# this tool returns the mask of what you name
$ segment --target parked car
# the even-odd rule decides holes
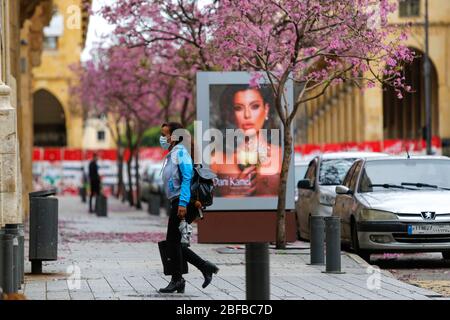
[[[296,204],[297,226],[300,238],[309,239],[310,219],[311,215],[331,216],[332,212],[332,208],[336,195],[335,190],[336,186],[341,184],[345,175],[355,160],[366,157],[372,157],[389,156],[383,153],[361,152],[340,152],[338,153],[329,153],[314,157],[310,162],[304,179],[300,180],[297,185],[299,196]]]
[[[369,260],[371,253],[380,252],[420,252],[435,251],[442,252],[444,259],[450,259],[450,158],[444,157],[418,156],[420,157],[409,157],[369,158],[358,160],[351,167],[341,185],[336,187],[337,195],[332,214],[341,217],[341,238],[344,243],[349,243],[353,249],[363,258]]]
[[[163,192],[163,184],[161,172],[163,163],[162,162],[158,162],[149,165],[144,171],[140,185],[141,187],[141,201],[148,202],[150,193],[157,193],[159,194]]]

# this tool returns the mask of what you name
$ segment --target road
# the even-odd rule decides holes
[[[443,260],[441,253],[419,253],[417,254],[383,254],[372,255],[370,263],[390,272],[398,279],[405,282],[438,292],[447,297],[450,297],[450,260]]]

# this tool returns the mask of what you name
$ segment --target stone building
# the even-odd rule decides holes
[[[22,203],[22,195],[24,190],[30,190],[31,181],[24,178],[20,166],[28,161],[21,156],[31,155],[31,150],[26,148],[28,135],[31,130],[27,123],[32,105],[31,85],[32,81],[32,69],[40,64],[40,59],[42,48],[42,40],[43,28],[50,22],[52,4],[52,0],[35,0],[31,1],[5,0],[0,0],[0,142],[0,222],[2,226],[7,223],[22,223],[24,212],[21,208],[26,208],[26,203]]]
[[[397,139],[416,140],[424,138],[425,122],[425,109],[424,92],[423,59],[425,44],[424,17],[425,7],[425,0],[400,0],[397,12],[390,17],[390,23],[401,25],[412,22],[411,34],[407,43],[419,56],[406,70],[407,81],[412,85],[415,92],[407,95],[400,101],[391,90],[384,90],[380,87],[367,90],[363,92],[354,87],[343,84],[339,86],[331,88],[326,95],[303,106],[299,113],[296,125],[296,143],[310,143],[314,144],[374,141],[382,141],[388,139]],[[429,44],[431,64],[432,98],[432,134],[442,140],[443,154],[450,154],[450,0],[429,0],[429,7],[430,24],[429,31]]]
[[[88,20],[86,5],[92,1],[86,0],[0,0],[0,170],[0,226],[9,223],[21,223],[28,212],[28,194],[32,189],[32,152],[35,138],[33,132],[35,117],[53,119],[53,115],[47,112],[46,107],[53,98],[58,100],[71,122],[75,132],[70,131],[68,140],[76,146],[81,142],[81,120],[77,122],[77,117],[82,118],[77,113],[77,106],[72,106],[68,91],[68,86],[71,80],[69,65],[73,62],[79,61],[80,53],[84,45]],[[60,24],[64,27],[59,39],[49,38],[44,31],[55,16],[55,12],[61,15]],[[55,41],[67,49],[57,54],[48,50]],[[54,72],[47,73],[52,67]],[[52,128],[50,122],[48,129]]]

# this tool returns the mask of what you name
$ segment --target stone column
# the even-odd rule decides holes
[[[343,89],[343,93],[345,97],[345,107],[346,113],[345,111],[346,116],[345,117],[347,126],[346,127],[346,142],[353,142],[355,141],[354,132],[355,119],[353,111],[353,100],[352,93],[348,85],[345,85]]]
[[[364,134],[363,139],[370,141],[383,141],[383,92],[381,86],[378,86],[375,88],[368,89],[364,91],[363,113],[364,119]]]
[[[17,182],[18,176],[17,172],[18,164],[18,145],[16,129],[16,109],[12,106],[11,101],[12,90],[0,81],[0,222],[1,226],[10,223],[22,223],[22,217],[19,210],[18,201]]]

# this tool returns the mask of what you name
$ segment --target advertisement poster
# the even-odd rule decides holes
[[[197,76],[198,95],[197,100],[197,120],[202,129],[202,141],[197,140],[203,147],[203,154],[202,164],[206,165],[218,176],[215,180],[214,203],[210,210],[275,210],[277,205],[282,161],[283,147],[282,143],[283,129],[275,108],[272,90],[263,79],[256,85],[251,84],[253,75],[245,72],[199,72]],[[286,201],[287,209],[294,209],[293,168],[289,172]],[[292,104],[293,95],[292,84],[287,87],[287,100]]]
[[[215,182],[215,196],[227,198],[250,197],[276,197],[278,193],[282,156],[281,138],[280,134],[270,135],[272,128],[280,132],[281,127],[278,123],[271,90],[268,86],[254,87],[247,85],[210,85],[210,128],[219,130],[223,135],[222,147],[223,151],[216,149],[212,156],[211,168],[218,176]],[[244,137],[241,142],[238,138],[232,140],[227,138],[227,130],[242,133]]]

